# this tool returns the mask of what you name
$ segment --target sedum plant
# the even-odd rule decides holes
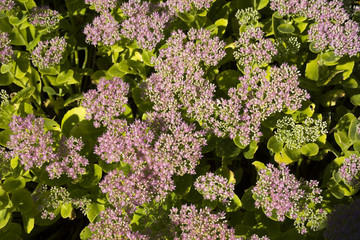
[[[359,17],[357,4],[351,1],[327,0],[211,0],[128,0],[120,1],[68,0],[62,1],[0,0],[0,240],[29,239],[227,239],[255,240],[260,239],[357,239],[359,232],[356,225],[359,189],[360,124]]]

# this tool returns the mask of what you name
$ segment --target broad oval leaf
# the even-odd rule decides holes
[[[350,102],[355,106],[360,106],[360,94],[356,94],[352,96],[351,95]]]
[[[230,204],[227,208],[226,206],[226,212],[234,212],[238,210],[242,207],[242,203],[239,197],[235,194],[234,193],[234,197],[231,199]]]
[[[72,215],[73,207],[72,209],[72,204],[70,203],[65,203],[67,204],[62,204],[60,213],[61,213],[62,218],[70,218]]]
[[[61,130],[64,135],[68,137],[70,136],[70,132],[75,125],[83,120],[85,120],[86,113],[86,109],[82,107],[77,107],[68,111],[64,116],[61,123]]]
[[[2,186],[2,187],[5,191],[10,193],[17,190],[22,189],[25,187],[26,182],[24,178],[20,176],[21,177],[16,178],[12,177],[6,178]]]
[[[267,148],[273,152],[275,153],[279,153],[283,148],[284,143],[282,142],[277,141],[275,137],[273,135],[269,140],[267,144]]]
[[[89,220],[91,223],[95,220],[96,216],[98,216],[100,212],[105,210],[105,208],[104,204],[96,203],[98,202],[92,202],[87,209],[87,216]]]
[[[327,52],[321,55],[321,59],[324,63],[324,64],[328,66],[332,66],[335,65],[340,58],[341,57],[337,57],[334,53],[335,52],[329,51],[331,52]]]
[[[309,157],[311,156],[315,156],[319,151],[319,146],[315,143],[309,143],[301,147],[301,154],[302,154]]]
[[[295,27],[293,25],[289,24],[282,24],[277,27],[278,31],[284,34],[290,34],[294,32],[295,31]]]
[[[181,19],[185,22],[193,22],[195,20],[195,16],[191,14],[187,13],[183,13],[179,12],[177,14],[179,17]]]
[[[4,228],[6,226],[10,219],[11,215],[11,209],[5,208],[0,210],[0,229]]]
[[[315,42],[311,42],[309,45],[309,48],[311,52],[316,53],[316,54],[321,52],[321,50],[317,49],[315,46]]]
[[[32,231],[35,225],[35,218],[33,217],[31,217],[25,214],[22,214],[23,223],[25,232],[28,234]]]
[[[218,87],[219,85],[220,90],[224,91],[226,93],[228,92],[229,88],[234,87],[236,87],[239,82],[239,78],[241,75],[239,71],[231,70],[226,70],[221,72],[216,76],[216,80]]]
[[[34,201],[30,193],[27,189],[20,189],[18,190],[13,192],[11,198],[11,200],[14,206],[18,208],[22,214],[26,214],[32,211],[34,207],[35,206]]]
[[[31,86],[23,89],[14,96],[11,100],[12,103],[18,103],[22,101],[27,99],[33,95],[36,89],[35,86]]]

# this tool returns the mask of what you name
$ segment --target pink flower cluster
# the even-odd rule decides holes
[[[31,10],[31,13],[28,18],[30,23],[35,26],[46,27],[54,27],[58,24],[60,20],[60,16],[59,12],[55,10],[51,10],[49,7],[45,6],[43,7],[36,7]]]
[[[44,130],[44,119],[31,114],[24,118],[14,115],[9,127],[12,132],[9,141],[7,142],[7,146],[10,150],[3,155],[9,160],[18,157],[21,165],[23,165],[25,170],[28,170],[34,167],[39,168],[48,163],[49,163],[46,168],[50,178],[59,178],[63,173],[76,180],[78,176],[85,173],[85,166],[88,165],[88,160],[79,154],[83,146],[82,140],[71,137],[67,140],[64,136],[61,141],[59,149],[56,149],[52,132]]]
[[[49,175],[50,178],[60,178],[62,174],[66,174],[73,179],[77,179],[79,175],[85,174],[85,168],[89,163],[87,159],[79,154],[82,149],[84,145],[81,139],[76,139],[73,137],[67,138],[63,137],[60,142],[57,157],[62,160],[55,161],[51,161],[49,165],[45,168]]]
[[[210,0],[167,0],[166,3],[169,8],[174,12],[177,11],[181,13],[188,12],[193,8],[198,9],[196,10],[206,9],[210,8],[211,4],[214,1]]]
[[[0,12],[5,11],[10,11],[14,8],[15,4],[16,3],[12,0],[0,0]]]
[[[23,165],[25,170],[28,170],[33,167],[37,167],[39,168],[45,163],[57,157],[53,149],[53,145],[54,141],[52,137],[52,132],[50,131],[45,132],[44,127],[44,118],[37,118],[31,114],[24,118],[19,116],[14,115],[11,122],[10,121],[9,127],[12,132],[9,141],[7,142],[7,146],[11,151],[8,152],[8,158],[10,159],[18,157],[21,165]]]
[[[104,12],[99,16],[94,18],[92,24],[87,24],[84,29],[84,33],[86,37],[85,41],[95,46],[100,44],[101,43],[106,46],[111,46],[115,44],[115,42],[120,40],[121,38],[119,32],[119,24],[110,13],[106,12]]]
[[[327,0],[292,0],[288,1],[282,0],[271,0],[270,5],[273,10],[278,11],[282,15],[288,15],[290,14],[303,16],[315,21],[315,24],[311,26],[308,32],[310,42],[314,43],[314,47],[320,51],[334,51],[334,55],[341,57],[345,55],[354,56],[360,52],[360,47],[359,32],[360,28],[358,23],[350,19],[349,15],[343,7],[343,2],[338,0],[329,1]]]
[[[109,12],[107,11],[111,10],[116,7],[117,1],[115,0],[85,0],[85,3],[88,4],[89,4],[94,7],[97,12]]]
[[[309,36],[309,41],[314,43],[314,47],[320,51],[325,51],[331,49],[333,50],[335,55],[341,57],[345,55],[354,56],[360,52],[360,40],[359,36],[360,28],[358,23],[352,20],[347,20],[344,24],[334,23],[327,21],[320,22],[315,24],[311,26],[308,32]]]
[[[94,119],[94,126],[98,128],[102,124],[105,126],[109,124],[114,119],[122,114],[125,110],[124,105],[128,102],[127,96],[129,89],[129,84],[125,83],[119,77],[115,77],[110,80],[106,80],[105,78],[101,78],[98,85],[96,90],[90,90],[84,94],[84,99],[82,103],[87,112],[86,117],[87,121],[88,120]]]
[[[268,164],[266,168],[259,171],[259,177],[260,177],[252,191],[254,195],[255,203],[255,208],[262,208],[266,216],[276,219],[281,222],[285,220],[285,216],[295,220],[295,226],[301,234],[305,234],[307,231],[306,223],[308,222],[312,223],[311,229],[316,230],[320,227],[321,223],[325,221],[327,213],[321,209],[313,210],[308,204],[318,204],[322,202],[321,189],[317,188],[318,182],[314,180],[300,182],[290,173],[290,169],[282,163],[277,170],[272,164]]]
[[[56,36],[50,40],[42,41],[39,42],[37,47],[31,52],[31,58],[33,65],[39,68],[48,68],[56,65],[59,64],[63,57],[63,55],[66,49],[65,49],[67,44],[64,37],[60,37]]]
[[[275,11],[276,11],[282,16],[288,15],[303,16],[314,20],[318,22],[325,21],[323,20],[329,21],[333,20],[341,23],[349,19],[349,15],[346,12],[343,7],[343,2],[338,0],[334,0],[330,1],[326,0],[270,0],[270,8]]]
[[[9,63],[13,54],[13,51],[11,45],[10,46],[11,41],[9,37],[9,34],[5,32],[0,32],[0,64],[5,64]]]
[[[301,107],[302,102],[310,97],[306,91],[298,87],[299,84],[298,79],[299,74],[296,66],[289,66],[285,63],[278,67],[271,68],[269,77],[266,70],[257,67],[253,69],[247,68],[245,71],[245,75],[239,78],[239,84],[237,88],[230,88],[228,92],[230,99],[217,99],[217,110],[220,124],[215,129],[215,133],[223,134],[228,133],[231,138],[239,137],[239,142],[245,146],[252,141],[258,141],[261,135],[260,128],[261,122],[274,113],[283,111],[284,108],[295,110]]]
[[[215,174],[211,172],[209,172],[205,174],[207,175],[202,175],[197,178],[194,184],[196,190],[202,194],[205,200],[206,199],[211,200],[213,201],[218,200],[224,203],[229,203],[232,198],[233,198],[234,194],[235,183],[229,183],[227,179],[221,176]]]
[[[196,30],[191,28],[186,35],[180,30],[172,33],[172,35],[167,41],[167,48],[161,49],[157,58],[153,58],[152,61],[155,65],[155,73],[145,80],[144,88],[147,96],[154,104],[153,108],[155,111],[162,112],[178,111],[182,108],[186,116],[204,124],[205,128],[212,125],[211,121],[214,110],[214,103],[212,99],[215,91],[215,85],[203,77],[206,68],[216,65],[225,55],[224,47],[225,43],[221,41],[216,37],[212,38],[209,31],[202,29]]]
[[[88,226],[92,234],[90,240],[102,240],[117,239],[140,240],[145,240],[150,239],[145,236],[137,232],[132,231],[130,227],[131,218],[124,214],[122,214],[117,211],[110,208],[108,208],[100,213],[100,219],[102,220],[95,223],[90,223]]]
[[[136,40],[139,47],[152,51],[158,43],[164,38],[164,30],[170,20],[171,20],[172,16],[166,8],[165,4],[156,4],[149,2],[143,2],[140,0],[131,0],[128,2],[123,3],[121,7],[126,18],[121,24],[121,34],[132,40]]]
[[[167,131],[159,132],[150,127],[151,123],[137,120],[128,126],[126,121],[118,119],[113,121],[106,132],[102,136],[98,138],[99,145],[95,147],[95,154],[99,155],[106,163],[119,162],[125,167],[121,170],[115,170],[109,173],[100,184],[103,193],[108,194],[109,202],[120,209],[126,209],[130,212],[134,211],[136,207],[152,200],[160,201],[164,199],[168,193],[175,188],[172,178],[173,175],[182,175],[186,173],[194,174],[194,170],[198,163],[198,160],[202,157],[201,150],[205,143],[202,132],[196,132],[194,127],[181,121],[178,126],[168,127]]]
[[[359,157],[354,154],[353,154],[344,159],[344,161],[338,172],[341,179],[342,178],[343,179],[345,183],[352,187],[356,188],[360,186],[360,179],[359,181],[360,175],[360,157]]]
[[[241,33],[239,39],[235,43],[237,49],[234,53],[234,56],[238,61],[241,66],[247,66],[256,64],[261,67],[266,65],[272,61],[272,57],[277,54],[277,50],[272,41],[269,39],[264,38],[264,32],[259,28],[254,28],[252,27],[247,29],[245,32]]]
[[[233,240],[237,239],[235,236],[235,230],[231,228],[228,228],[227,223],[225,219],[225,213],[222,212],[218,213],[211,213],[211,209],[207,207],[200,209],[196,209],[195,205],[182,205],[180,210],[176,208],[172,208],[169,217],[173,225],[180,229],[177,231],[174,239],[180,240],[181,239],[222,239]]]
[[[88,118],[94,118],[98,121],[106,122],[107,129],[105,133],[98,138],[98,143],[94,151],[102,160],[109,164],[118,163],[120,167],[109,172],[99,184],[102,193],[106,194],[109,202],[115,209],[112,213],[123,219],[130,217],[138,207],[153,202],[162,202],[169,193],[175,189],[174,180],[171,178],[175,175],[194,174],[199,160],[202,156],[201,148],[206,144],[203,131],[197,131],[194,125],[185,123],[179,112],[157,112],[147,113],[147,117],[144,121],[136,120],[129,125],[125,119],[117,118],[121,112],[122,107],[125,102],[128,86],[121,79],[115,78],[111,80],[101,79],[97,90],[92,90],[85,94],[84,106],[90,114]],[[103,219],[92,226],[95,239],[101,239],[98,227],[107,224],[111,220]],[[111,234],[116,234],[117,230],[113,229]],[[112,104],[106,101],[108,98],[112,100]]]

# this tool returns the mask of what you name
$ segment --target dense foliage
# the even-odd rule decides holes
[[[134,0],[0,0],[0,236],[0,240],[37,239],[238,239],[264,240],[301,239],[358,240],[360,235],[360,112],[360,34],[360,8],[352,0],[154,0],[150,1]]]

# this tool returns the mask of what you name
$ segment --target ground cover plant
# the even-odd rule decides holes
[[[165,1],[119,0],[0,0],[0,231],[0,240],[32,239],[241,239],[262,240],[301,239],[360,240],[360,201],[358,192],[360,188],[360,42],[359,33],[360,12],[357,1],[341,0],[169,0]]]

